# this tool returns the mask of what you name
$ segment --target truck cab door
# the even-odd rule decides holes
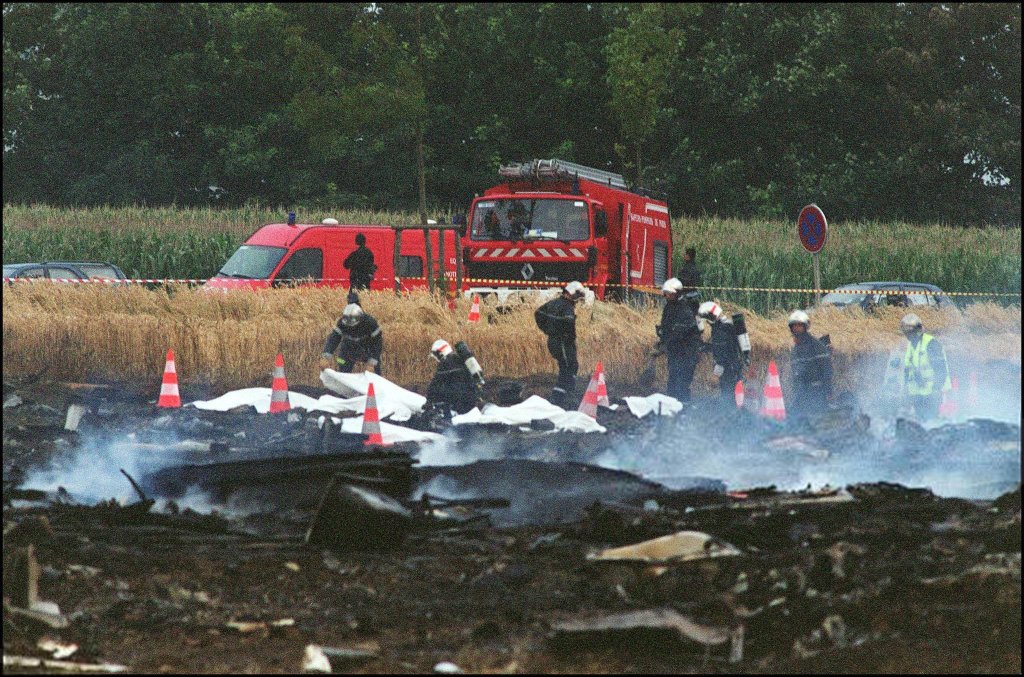
[[[273,287],[289,286],[303,282],[321,282],[323,275],[323,250],[319,247],[306,247],[292,251],[274,277]]]

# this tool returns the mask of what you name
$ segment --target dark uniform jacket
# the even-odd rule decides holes
[[[711,349],[715,364],[722,366],[727,374],[739,374],[742,370],[742,357],[735,331],[735,327],[731,320],[724,318],[711,324]]]
[[[350,253],[344,262],[344,267],[350,271],[350,287],[355,288],[368,288],[373,279],[376,269],[373,254],[367,247],[362,245]]]
[[[794,390],[791,409],[795,415],[812,415],[824,411],[827,406],[827,400],[832,394],[833,371],[830,354],[827,347],[818,339],[805,332],[797,338],[791,352],[792,381]]]
[[[684,263],[681,267],[677,276],[683,285],[683,292],[692,291],[693,288],[701,286],[701,276],[695,262],[691,261]]]
[[[355,327],[348,327],[342,324],[341,317],[337,322],[335,327],[327,338],[323,352],[332,355],[340,343],[341,347],[340,355],[347,359],[360,361],[372,358],[380,361],[383,343],[381,328],[375,319],[367,313]]]
[[[477,404],[477,388],[475,379],[466,367],[463,360],[455,354],[451,354],[442,359],[433,378],[428,387],[426,396],[429,403],[443,402],[460,414],[470,411]]]
[[[535,312],[535,318],[539,328],[550,337],[575,342],[576,334],[576,317],[573,301],[560,296],[539,307]]]
[[[693,311],[689,304],[683,298],[675,301],[666,301],[663,311],[662,320],[658,332],[661,344],[669,354],[682,352],[689,348],[700,348],[695,342],[699,341],[699,333]]]

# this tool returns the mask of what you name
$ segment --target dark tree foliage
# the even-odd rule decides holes
[[[435,206],[463,209],[473,194],[493,184],[499,163],[535,157],[559,157],[620,172],[666,194],[675,213],[789,217],[813,200],[841,219],[889,219],[966,224],[1020,224],[1021,4],[562,4],[13,4],[3,6],[4,76],[4,201],[81,205],[140,203],[321,205],[414,208],[418,195],[417,157],[421,147],[428,196]]]

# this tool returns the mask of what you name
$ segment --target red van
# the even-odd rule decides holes
[[[387,225],[373,224],[339,224],[328,218],[323,224],[267,224],[253,233],[228,260],[217,274],[205,283],[204,287],[222,289],[243,288],[264,288],[300,281],[318,286],[349,287],[349,271],[342,266],[345,258],[356,249],[355,238],[359,232],[365,235],[367,248],[372,251],[377,268],[370,289],[375,290],[393,290],[396,274],[402,281],[402,290],[427,289],[424,233],[420,230],[407,230],[402,233],[399,269],[394,270],[394,253],[395,231]],[[456,256],[455,231],[445,231],[445,273],[451,280],[455,277]],[[439,235],[437,231],[430,231],[433,270],[437,274]]]

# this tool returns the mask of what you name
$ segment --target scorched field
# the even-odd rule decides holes
[[[759,414],[768,362],[775,361],[788,394],[790,337],[782,310],[797,301],[721,299],[729,312],[745,312],[753,349],[745,402],[739,408],[718,402],[708,357],[698,365],[693,404],[664,399],[665,365],[659,362],[652,381],[642,375],[661,311],[655,306],[596,303],[577,311],[581,382],[602,362],[610,401],[594,418],[546,403],[556,371],[532,316],[537,300],[501,307],[485,298],[479,324],[466,323],[469,301],[461,298],[454,309],[427,294],[364,293],[361,304],[384,328],[383,377],[322,371],[316,366],[325,339],[345,303],[343,290],[291,289],[221,294],[175,285],[165,287],[16,284],[4,292],[4,671],[213,672],[1016,672],[1021,670],[1020,307],[987,301],[918,314],[946,348],[958,386],[953,412],[927,427],[908,419],[886,381],[890,352],[902,346],[899,309],[814,312],[811,331],[831,336],[837,396],[831,409],[809,422],[778,421]],[[428,347],[438,338],[469,343],[486,373],[485,400],[499,404],[437,429],[416,418],[434,368]],[[972,260],[954,248],[942,270],[948,290],[1019,290],[1019,230]],[[168,350],[173,351],[183,407],[156,407]],[[290,410],[268,414],[276,354],[283,355]],[[372,382],[385,444],[368,446],[363,426]],[[167,261],[132,274],[184,273]],[[71,257],[76,250],[32,250],[41,258]],[[991,279],[1016,265],[1017,280]],[[1001,249],[1016,236],[1017,251]]]

